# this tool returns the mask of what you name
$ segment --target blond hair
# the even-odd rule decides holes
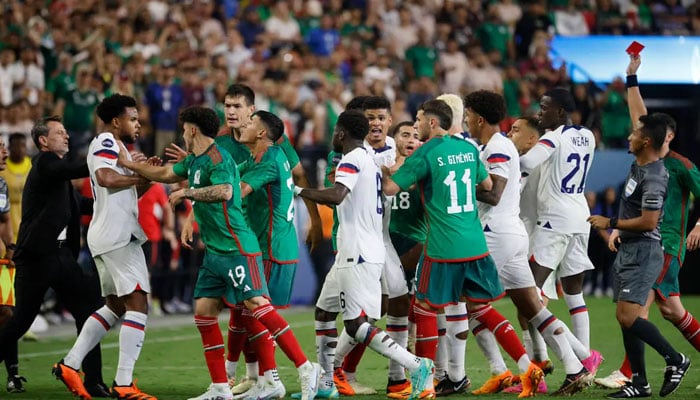
[[[435,99],[445,102],[449,106],[452,111],[452,124],[450,130],[457,128],[459,128],[460,132],[463,131],[463,118],[464,108],[462,99],[457,95],[449,93],[443,93]]]

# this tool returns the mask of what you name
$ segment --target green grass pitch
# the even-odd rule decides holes
[[[157,326],[148,327],[142,354],[136,365],[135,375],[139,387],[160,399],[185,399],[199,395],[206,389],[210,381],[204,360],[199,336],[191,318],[169,319],[161,318]],[[51,366],[65,354],[73,343],[74,336],[63,335],[56,337],[46,337],[38,342],[21,342],[20,347],[20,371],[28,380],[25,393],[10,395],[0,388],[0,398],[33,399],[72,399],[65,387],[50,374]],[[601,351],[606,360],[601,367],[599,374],[604,375],[619,367],[624,352],[619,328],[615,319],[614,306],[609,299],[590,298],[586,299],[590,310],[592,346]],[[700,356],[672,325],[662,319],[656,309],[652,309],[651,318],[676,348],[690,357],[696,365],[692,367],[679,390],[668,398],[672,399],[700,399],[700,390],[696,389],[700,382]],[[387,376],[387,361],[368,349],[358,369],[358,380],[377,389],[379,394],[374,396],[362,396],[368,400],[385,399],[384,392]],[[315,360],[313,312],[308,308],[283,311],[307,355]],[[471,336],[467,344],[466,365],[473,389],[485,381],[489,374],[488,366]],[[103,341],[103,368],[105,379],[109,384],[114,376],[118,354],[118,331],[114,330]],[[656,399],[662,381],[664,362],[653,350],[647,347],[647,371]],[[287,397],[300,389],[296,371],[278,348],[277,355],[280,375],[287,388]],[[555,361],[555,373],[547,378],[550,391],[557,389],[564,377],[560,362]],[[602,398],[611,391],[592,387],[574,397],[585,399]],[[568,324],[569,318],[564,301],[555,301],[549,308]],[[692,313],[700,317],[700,297],[684,297],[684,305]],[[496,307],[514,322],[514,308],[508,299],[496,302]],[[488,399],[516,399],[516,395],[499,394],[483,396]],[[450,398],[478,397],[470,394],[460,394]],[[510,367],[515,371],[515,365],[505,355]],[[243,373],[245,365],[239,365],[239,373]],[[224,333],[226,325],[222,323]]]

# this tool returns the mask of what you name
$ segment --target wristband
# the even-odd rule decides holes
[[[16,249],[16,244],[14,243],[12,243],[6,246],[7,251],[8,250],[15,251]]]
[[[299,196],[300,194],[303,190],[304,189],[298,186],[294,186],[294,187],[293,191],[295,196]]]
[[[615,229],[617,227],[618,219],[617,217],[611,217],[609,220],[609,227]]]
[[[627,88],[636,87],[638,86],[638,82],[637,75],[627,75],[626,78],[626,86]]]

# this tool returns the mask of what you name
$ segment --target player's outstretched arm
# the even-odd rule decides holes
[[[640,55],[636,55],[630,54],[630,61],[626,70],[627,78],[627,85],[628,105],[630,116],[633,126],[636,127],[640,116],[645,115],[648,113],[639,89],[637,82],[637,71],[641,63],[641,59]]]
[[[310,226],[306,242],[310,245],[310,250],[313,251],[323,240],[322,222],[320,216],[317,206],[313,201],[304,198],[303,201],[308,211],[310,222]],[[301,163],[297,163],[297,165],[293,167],[292,174],[295,185],[302,188],[310,188],[311,186]]]
[[[520,162],[521,172],[528,174],[535,168],[546,161],[551,155],[555,150],[541,143],[537,143],[531,150],[524,154],[520,158]]]
[[[130,160],[126,157],[126,149],[120,142],[121,150],[118,156],[117,165],[130,169],[139,175],[151,181],[166,183],[175,183],[183,180],[183,178],[174,173],[172,163],[164,166],[158,165],[153,165],[147,162],[137,162]]]
[[[334,186],[322,189],[296,188],[295,192],[298,196],[316,203],[327,205],[332,205],[336,206],[342,203],[342,202],[350,191],[347,187],[340,183],[336,182]]]

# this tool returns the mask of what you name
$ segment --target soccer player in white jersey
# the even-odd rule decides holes
[[[87,352],[100,342],[104,335],[123,317],[119,338],[119,358],[115,379],[111,389],[113,397],[121,399],[156,399],[139,390],[133,382],[133,370],[143,345],[148,308],[147,295],[150,291],[149,278],[144,254],[140,245],[147,239],[138,222],[137,186],[148,182],[143,178],[117,165],[118,154],[121,150],[120,142],[129,144],[134,143],[140,128],[136,101],[132,97],[116,94],[104,99],[97,107],[97,114],[104,123],[106,130],[94,138],[90,144],[87,159],[94,199],[93,217],[88,230],[87,241],[97,268],[106,305],[96,311],[85,323],[74,345],[65,358],[54,365],[53,374],[64,382],[71,392],[79,395],[85,391],[77,372]]]
[[[531,265],[537,286],[541,289],[552,272],[556,272],[561,279],[564,295],[572,320],[573,332],[586,347],[590,348],[589,316],[582,292],[585,271],[594,269],[587,252],[590,227],[585,223],[590,213],[584,194],[586,178],[593,160],[595,144],[593,133],[585,127],[571,125],[570,113],[576,108],[573,97],[569,91],[559,88],[548,90],[542,97],[538,115],[540,128],[546,132],[535,146],[519,159],[523,174],[529,174],[536,166],[541,166],[537,206],[537,220],[533,238]]]
[[[381,189],[381,172],[362,143],[369,129],[367,118],[359,111],[347,111],[340,114],[333,139],[334,150],[343,154],[336,171],[334,187],[322,189],[296,189],[297,195],[318,203],[337,206],[339,224],[337,233],[338,253],[334,264],[325,280],[317,306],[331,316],[342,312],[345,329],[342,334],[351,337],[338,343],[363,343],[379,353],[397,362],[411,372],[412,388],[410,399],[415,399],[428,385],[433,366],[431,360],[414,356],[395,342],[382,330],[373,326],[371,322],[381,317],[381,274],[385,257],[382,229],[382,217],[384,210]],[[331,375],[334,349],[329,346],[317,346],[319,360],[325,372],[318,393],[332,393],[336,389]],[[328,322],[335,324],[335,317]]]
[[[554,394],[572,394],[585,388],[590,378],[588,371],[578,358],[585,359],[591,356],[587,348],[568,332],[568,328],[541,303],[532,273],[528,264],[528,236],[520,217],[520,172],[518,152],[512,141],[502,134],[498,125],[506,116],[505,101],[501,95],[488,91],[474,91],[464,98],[467,125],[472,137],[481,143],[481,157],[493,182],[493,188],[487,192],[477,192],[479,215],[488,247],[498,269],[499,277],[507,293],[520,312],[527,320],[532,330],[539,330],[563,363],[568,377]],[[491,363],[493,377],[474,393],[478,394],[491,393],[500,389],[511,374],[506,367],[496,345],[496,338],[484,330],[476,318],[470,318],[470,325],[479,345]],[[536,391],[547,392],[546,387],[537,387],[542,376],[539,369],[539,376],[522,381],[521,397],[528,397]],[[523,371],[525,350],[519,342],[517,347],[514,343],[505,342],[504,347],[517,362]]]

